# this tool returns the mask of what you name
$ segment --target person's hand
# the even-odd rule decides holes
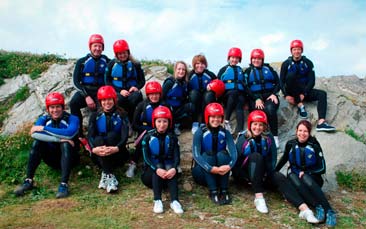
[[[33,126],[30,131],[31,136],[34,132],[42,132],[44,130],[44,126]]]
[[[165,176],[166,179],[172,179],[176,173],[176,169],[174,168],[169,169],[166,173]]]
[[[222,176],[224,175],[231,170],[230,166],[228,165],[223,165],[218,168],[219,172],[219,175],[223,175]]]
[[[139,90],[137,87],[133,86],[127,91],[130,93],[134,92]]]
[[[156,174],[163,179],[167,179],[165,178],[166,176],[167,171],[163,169],[159,168],[156,170]]]
[[[299,97],[300,97],[300,101],[303,101],[305,96],[303,95],[305,94],[300,94]]]
[[[264,104],[262,100],[260,99],[258,99],[254,102],[256,103],[255,106],[257,109],[263,110],[264,108]]]
[[[299,178],[301,179],[305,173],[303,172],[305,171],[301,171],[299,174]]]
[[[293,105],[295,105],[295,100],[293,96],[286,96],[285,98],[287,102]]]
[[[215,174],[219,174],[219,167],[215,166],[213,166],[210,172],[210,173]]]
[[[73,148],[75,145],[75,144],[73,140],[67,139],[61,139],[60,142],[68,142]]]
[[[209,84],[206,86],[206,90],[209,91],[211,90],[211,88]]]
[[[267,98],[267,100],[271,100],[274,104],[278,104],[278,99],[276,95],[273,94]]]
[[[123,97],[128,97],[130,94],[130,92],[126,90],[121,90],[120,93]]]
[[[94,101],[91,97],[92,96],[88,96],[84,98],[86,99],[85,100],[87,105],[90,110],[95,110],[96,106],[95,102]]]
[[[107,156],[118,152],[119,150],[120,149],[116,146],[107,146],[104,148],[104,152],[105,156]]]
[[[99,156],[106,156],[105,154],[105,150],[106,146],[97,146],[99,147],[94,147],[92,150],[93,153]]]

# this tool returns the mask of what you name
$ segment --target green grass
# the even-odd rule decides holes
[[[338,184],[342,187],[349,189],[353,191],[366,191],[366,172],[357,172],[354,170],[350,170],[352,171],[337,171],[336,174]]]
[[[11,52],[0,50],[0,85],[4,84],[4,78],[11,78],[23,74],[29,74],[32,79],[38,78],[40,74],[49,68],[52,64],[57,63],[66,63],[66,59],[60,56],[52,54],[33,54],[25,52]]]
[[[174,70],[174,63],[169,61],[157,60],[141,60],[141,64],[144,66],[165,66],[167,67],[167,71],[169,74],[173,74]]]
[[[5,100],[1,102],[0,103],[0,127],[2,126],[4,121],[8,116],[8,111],[16,102],[27,100],[25,99],[29,97],[29,88],[26,86],[24,86],[18,90],[13,96],[10,96]]]

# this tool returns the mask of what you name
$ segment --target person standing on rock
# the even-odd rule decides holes
[[[112,86],[106,85],[108,86],[102,86],[98,91],[97,95],[100,106],[99,111],[94,113],[90,116],[88,132],[88,139],[92,152],[91,156],[93,161],[102,169],[101,177],[98,188],[105,189],[108,193],[117,192],[119,183],[114,173],[114,169],[119,166],[123,165],[129,159],[129,153],[126,147],[126,143],[128,138],[129,126],[127,114],[124,110],[118,107],[117,102],[117,94]]]
[[[152,124],[154,129],[150,130],[145,136],[142,142],[143,155],[146,168],[141,176],[142,182],[148,187],[153,189],[154,201],[153,213],[163,213],[162,192],[164,186],[167,186],[169,190],[171,199],[170,208],[177,214],[183,214],[183,209],[178,198],[178,191],[177,170],[180,163],[180,152],[178,138],[170,131],[173,122],[171,110],[164,106],[159,106],[152,112]]]
[[[144,99],[140,90],[144,87],[145,83],[145,79],[144,72],[141,67],[141,64],[133,58],[127,41],[123,40],[116,40],[113,46],[115,57],[108,65],[105,75],[106,84],[111,85],[115,88],[118,98],[118,105],[126,110],[128,113],[129,120],[132,122],[135,109],[138,103]]]
[[[230,172],[233,166],[235,165],[237,157],[237,151],[232,136],[229,131],[222,127],[221,125],[224,119],[224,110],[220,103],[211,103],[206,106],[204,113],[204,118],[206,125],[201,127],[194,133],[192,149],[193,158],[195,162],[195,164],[192,170],[192,176],[197,183],[208,187],[209,191],[209,197],[214,204],[222,205],[231,203],[231,198],[228,192],[229,180]]]
[[[191,116],[195,111],[194,104],[191,103],[188,98],[188,81],[187,76],[188,72],[188,68],[186,63],[182,61],[177,61],[174,66],[174,76],[169,77],[164,81],[163,86],[163,98],[167,104],[172,108],[173,119],[174,125],[174,132],[178,137],[181,133],[180,128],[183,120]]]
[[[63,95],[57,92],[52,92],[46,96],[45,102],[46,106],[47,114],[40,116],[29,132],[34,139],[29,156],[27,171],[27,176],[22,185],[17,188],[14,192],[17,196],[23,196],[25,192],[34,188],[34,176],[36,171],[42,160],[51,167],[57,169],[61,169],[61,181],[55,198],[64,198],[69,195],[68,182],[72,167],[79,163],[79,146],[76,141],[79,127],[79,118],[64,111],[65,107],[65,104]]]
[[[71,99],[69,104],[70,108],[71,114],[75,115],[79,118],[80,122],[79,131],[79,135],[82,139],[84,137],[83,130],[83,119],[81,109],[87,107],[92,111],[96,111],[97,107],[97,92],[100,86],[105,85],[104,78],[105,70],[110,60],[107,56],[102,54],[104,47],[104,40],[101,34],[92,34],[89,39],[88,45],[89,47],[90,53],[83,57],[79,59],[76,63],[75,68],[73,74],[73,84],[77,91]]]
[[[192,133],[194,133],[197,129],[199,125],[199,119],[201,119],[203,111],[207,104],[217,101],[216,100],[215,92],[211,90],[208,84],[213,80],[217,78],[215,74],[207,69],[208,63],[207,65],[207,60],[205,56],[201,54],[197,54],[199,55],[194,56],[192,60],[192,64],[193,68],[189,75],[188,89],[190,102],[195,105],[195,112],[192,118],[193,122],[192,127]]]
[[[264,63],[264,58],[265,56],[263,50],[259,49],[253,49],[251,53],[249,67],[244,71],[244,75],[246,83],[249,100],[249,107],[250,111],[256,110],[263,110],[266,114],[268,118],[269,126],[272,134],[273,134],[276,146],[279,147],[278,132],[278,122],[277,111],[279,107],[279,99],[277,93],[279,92],[280,88],[279,78],[278,75],[269,64]]]
[[[288,57],[288,59],[283,62],[281,66],[280,78],[281,88],[287,102],[298,107],[300,118],[305,119],[308,117],[307,111],[305,109],[304,102],[318,101],[317,107],[318,117],[318,122],[316,128],[317,131],[332,132],[336,130],[335,127],[331,126],[326,122],[327,98],[327,94],[325,91],[314,88],[315,82],[315,77],[314,66],[311,60],[310,60],[303,55],[304,46],[301,40],[293,40],[290,45],[290,49],[292,56]]]
[[[326,225],[332,227],[336,225],[336,214],[330,205],[323,192],[321,189],[324,181],[321,175],[326,172],[326,165],[322,149],[319,143],[315,137],[311,136],[312,127],[310,122],[306,120],[301,120],[296,127],[296,138],[288,141],[286,145],[284,153],[276,166],[276,170],[279,171],[288,161],[290,170],[288,178],[309,205],[315,207],[317,219],[321,222],[326,222]]]
[[[225,118],[224,123],[225,127],[231,134],[239,132],[243,130],[244,126],[244,108],[243,110],[245,99],[245,87],[244,74],[242,68],[238,65],[242,59],[242,51],[238,48],[234,47],[229,50],[227,58],[228,64],[221,68],[218,73],[218,78],[225,83],[225,92],[223,96],[223,99],[225,111]],[[237,125],[234,132],[231,126],[230,121],[230,117],[235,108],[236,112],[236,119]]]

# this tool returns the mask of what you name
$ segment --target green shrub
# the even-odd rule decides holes
[[[337,171],[336,174],[338,184],[342,187],[350,189],[353,191],[366,191],[366,172],[357,172],[354,170],[350,171]]]
[[[167,71],[169,74],[173,74],[174,70],[174,63],[170,61],[156,60],[141,60],[141,64],[145,66],[155,66],[160,65],[165,66],[167,67]]]
[[[20,101],[24,101],[25,99],[29,97],[29,88],[26,86],[24,86],[18,90],[13,96],[9,96],[5,101],[1,102],[0,103],[0,127],[2,126],[4,121],[8,116],[8,110],[16,103]]]

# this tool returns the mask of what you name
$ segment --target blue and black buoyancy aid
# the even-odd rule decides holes
[[[107,66],[107,59],[103,56],[98,59],[93,58],[90,54],[89,56],[86,60],[83,65],[82,76],[82,84],[87,85],[104,85],[104,78],[105,70]]]
[[[141,114],[140,118],[140,122],[141,122],[144,129],[148,131],[152,129],[152,115],[153,111],[156,107],[149,103],[147,103],[144,110]]]
[[[202,130],[202,135],[201,152],[204,152],[209,155],[214,155],[219,152],[226,150],[226,138],[225,131],[221,126],[219,129],[217,133],[213,133],[210,129],[203,125]]]
[[[226,90],[237,89],[241,91],[244,91],[243,82],[244,84],[244,78],[242,69],[238,66],[231,66],[229,65],[226,69],[224,73],[222,74],[221,79],[225,84],[225,88]]]
[[[128,62],[115,62],[112,68],[111,72],[112,82],[113,86],[118,87],[116,88],[128,89],[133,86],[137,86],[137,73],[136,69],[134,65],[131,61],[126,61]]]
[[[46,120],[45,126],[49,126],[49,127],[61,129],[65,129],[69,127],[69,119],[70,115],[68,113],[64,112],[63,113],[62,118],[58,120],[54,120],[50,115],[47,115],[47,122]]]
[[[174,83],[172,87],[168,92],[167,94],[167,98],[166,102],[171,106],[174,107],[178,107],[182,106],[184,101],[186,100],[187,94],[187,83],[183,80],[170,79],[174,81]]]
[[[259,153],[263,156],[265,157],[270,154],[271,147],[271,143],[270,138],[266,137],[267,138],[261,137],[260,144],[255,141],[255,139],[251,138],[247,139],[244,143],[242,147],[242,154],[246,157],[255,152]]]
[[[101,136],[105,136],[109,133],[107,132],[113,131],[116,133],[121,133],[121,129],[123,124],[123,121],[121,117],[118,113],[114,112],[110,115],[106,115],[105,112],[102,112],[97,115],[96,122],[98,133]]]
[[[306,145],[305,147],[301,147],[300,148],[298,144],[293,144],[291,149],[289,153],[289,159],[291,171],[297,174],[301,171],[305,171],[310,168],[316,165],[317,162],[316,153],[313,146],[310,144]]]
[[[209,74],[206,73],[208,72],[204,72],[201,74],[193,73],[189,81],[189,87],[191,90],[195,90],[204,91],[206,90],[207,86],[211,81],[212,79]]]
[[[251,92],[256,93],[263,93],[267,92],[272,91],[275,86],[276,81],[274,76],[272,72],[269,67],[264,65],[262,68],[251,67],[251,70],[249,75],[247,79],[247,84]]]
[[[160,164],[158,163],[165,165],[172,165],[173,163],[174,158],[173,145],[173,141],[172,137],[168,134],[164,136],[158,136],[152,135],[149,141],[149,146],[151,153],[152,158],[151,159],[154,164],[155,165]],[[159,139],[159,137],[164,137],[164,139]]]
[[[298,82],[304,84],[306,84],[308,81],[309,80],[307,75],[312,69],[311,70],[311,66],[308,65],[306,61],[306,57],[304,56],[302,56],[301,60],[295,62],[292,57],[291,55],[288,59],[288,60],[290,63],[288,67],[288,73],[298,73],[299,75]]]

